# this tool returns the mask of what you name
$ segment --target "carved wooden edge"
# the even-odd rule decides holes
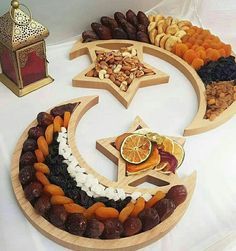
[[[221,125],[230,119],[236,112],[236,101],[212,121],[204,118],[206,107],[205,88],[204,84],[200,78],[195,70],[182,59],[174,54],[168,51],[156,46],[150,44],[127,40],[111,40],[100,40],[92,42],[86,43],[82,43],[81,40],[76,42],[72,48],[70,52],[69,56],[71,60],[79,56],[86,54],[91,48],[91,51],[94,46],[98,46],[111,49],[116,49],[118,45],[119,47],[130,46],[140,46],[140,43],[143,47],[143,52],[157,57],[162,59],[166,61],[171,64],[183,73],[188,79],[191,83],[196,93],[198,100],[198,110],[195,116],[192,121],[184,130],[183,135],[188,136],[197,134],[202,133],[217,127]]]
[[[19,175],[19,161],[22,148],[24,142],[28,136],[28,130],[37,124],[36,120],[34,120],[23,133],[19,139],[12,157],[11,168],[11,180],[14,194],[18,204],[24,214],[34,227],[47,237],[57,243],[67,248],[74,250],[92,251],[93,250],[136,250],[145,246],[159,239],[172,229],[182,217],[186,210],[190,202],[196,183],[196,172],[182,180],[182,184],[186,186],[188,193],[186,201],[177,207],[173,214],[163,222],[158,225],[154,228],[150,230],[131,237],[113,240],[102,240],[85,238],[73,235],[54,226],[37,213],[27,199],[25,198],[23,190],[18,177]],[[98,96],[91,96],[70,100],[62,104],[69,103],[82,102],[75,110],[80,110],[80,115],[79,119],[81,119],[82,115],[90,108],[98,102]],[[74,130],[74,125],[69,124],[69,130],[71,134]],[[83,109],[80,108],[82,104]],[[87,167],[82,165],[81,167]]]

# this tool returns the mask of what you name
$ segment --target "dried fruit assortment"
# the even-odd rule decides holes
[[[76,167],[75,160],[66,143],[67,138],[65,125],[68,126],[71,114],[77,103],[72,106],[66,105],[54,108],[50,113],[40,113],[37,118],[38,124],[36,127],[29,129],[28,136],[23,145],[20,160],[20,168],[19,177],[26,199],[30,201],[36,212],[52,223],[55,226],[72,234],[90,238],[115,239],[134,235],[152,228],[160,223],[172,214],[177,206],[185,201],[187,194],[186,188],[182,185],[178,185],[171,187],[167,193],[159,191],[153,196],[141,196],[137,194],[126,196],[122,190],[117,188],[117,193],[120,197],[110,197],[114,195],[113,188],[106,188],[106,193],[101,196],[94,196],[103,192],[98,190],[93,193],[91,188],[90,193],[85,186],[78,186],[85,174],[83,168],[77,168],[77,177],[71,170],[72,166]],[[156,134],[149,133],[148,135],[140,134],[134,134],[136,146],[143,145],[148,143],[153,144],[154,139],[156,144],[162,141],[164,149],[173,150],[174,142],[165,141],[167,138],[161,138]],[[91,175],[87,174],[87,181],[83,184],[93,183],[97,182]],[[115,143],[119,143],[121,148],[123,143],[119,140]],[[95,184],[89,184],[93,188]],[[141,141],[136,137],[140,137]],[[99,187],[98,183],[95,186]]]
[[[97,58],[95,63],[95,67],[86,74],[87,77],[97,77],[102,80],[105,79],[109,79],[117,86],[123,91],[126,92],[131,84],[135,78],[139,78],[143,76],[147,76],[155,74],[153,70],[148,68],[144,66],[145,65],[139,61],[137,54],[137,50],[134,48],[127,48],[125,47],[120,50],[106,51],[96,51]]]
[[[146,171],[150,169],[154,169],[162,173],[168,174],[175,173],[176,169],[182,164],[184,157],[184,150],[182,146],[173,140],[167,137],[151,132],[149,128],[145,128],[134,131],[134,133],[125,133],[117,137],[115,143],[115,147],[119,150],[122,157],[126,163],[126,174],[131,175]]]
[[[141,11],[138,12],[137,15],[131,10],[127,10],[126,15],[120,12],[114,12],[114,18],[104,16],[100,18],[101,23],[92,23],[91,26],[92,30],[84,31],[82,34],[83,42],[89,42],[94,41],[100,39],[106,40],[107,39],[126,39],[135,40],[143,42],[149,43],[149,38],[147,28],[149,24],[149,21],[146,15]]]

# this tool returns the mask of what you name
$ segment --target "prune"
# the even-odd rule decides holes
[[[91,238],[99,238],[102,234],[104,230],[104,224],[96,219],[94,217],[93,219],[89,219],[87,223],[86,231],[85,232],[85,236]]]
[[[138,31],[136,37],[137,35],[137,41],[148,43],[149,43],[149,39],[148,35],[144,32],[140,31]]]
[[[38,126],[37,127],[33,127],[29,129],[28,133],[29,137],[37,140],[39,137],[44,135],[44,132],[42,128]]]
[[[37,163],[37,160],[35,154],[31,152],[26,152],[22,154],[20,158],[20,166],[21,168],[28,165],[33,165],[36,161]]]
[[[113,29],[118,28],[118,25],[115,19],[105,16],[101,17],[101,23],[105,26],[106,26],[112,30],[115,30]]]
[[[63,205],[53,205],[50,210],[49,213],[49,219],[52,224],[59,228],[62,228],[63,230],[67,217],[67,211],[66,213],[65,209]]]
[[[34,207],[38,214],[43,215],[41,216],[45,216],[48,213],[50,208],[51,208],[50,198],[46,195],[45,194],[43,195],[38,199],[34,205]]]
[[[118,27],[119,28],[114,28],[116,29],[112,30],[112,37],[115,39],[127,39],[128,37],[128,35],[122,28]]]
[[[128,10],[126,13],[126,17],[127,21],[136,27],[137,27],[139,23],[136,15],[132,10]]]
[[[104,221],[104,230],[102,236],[105,239],[116,239],[120,238],[120,237],[123,232],[123,226],[121,222],[116,218],[111,218],[113,219],[108,219]]]
[[[25,166],[20,170],[19,175],[19,179],[22,185],[26,185],[28,184],[35,179],[35,168],[34,170],[33,166],[29,165],[30,166]]]
[[[36,181],[34,182],[32,182],[29,184],[24,188],[24,192],[26,199],[30,201],[31,202],[36,198],[40,197],[41,194],[43,190],[43,187],[41,183]]]
[[[165,198],[157,202],[155,206],[154,207],[157,211],[158,214],[160,218],[160,221],[164,221],[167,218],[173,213],[176,207],[173,201],[169,199]]]
[[[95,22],[91,24],[91,26],[93,30],[99,37],[101,39],[105,40],[112,39],[112,37],[111,30],[107,27],[99,23],[95,23]]]
[[[124,14],[120,12],[115,12],[114,14],[114,18],[119,25],[122,25],[122,23],[125,19],[126,21],[126,18]]]
[[[87,220],[83,214],[77,213],[73,213],[68,216],[65,224],[66,226],[67,231],[72,234],[76,235],[81,236],[83,235],[86,229],[87,224]]]
[[[33,138],[29,138],[24,142],[23,147],[23,151],[26,152],[28,151],[35,152],[33,151],[37,149],[37,144],[36,140],[32,139]]]
[[[55,107],[50,111],[51,115],[55,117],[58,116],[63,117],[65,111],[67,111],[71,113],[72,113],[75,108],[79,103],[67,103],[69,104],[62,105]]]
[[[134,235],[138,233],[142,230],[142,224],[141,220],[137,217],[129,217],[124,223],[123,228],[124,226],[124,233],[123,231],[124,236],[130,236]]]
[[[37,119],[39,126],[46,127],[51,124],[53,123],[53,119],[54,119],[52,115],[48,113],[44,112],[40,112],[37,116]]]
[[[171,187],[167,193],[166,196],[166,198],[173,200],[174,204],[177,206],[185,201],[185,200],[187,196],[187,191],[185,186],[183,185],[178,185]]]
[[[156,210],[157,209],[151,208],[145,208],[139,215],[139,217],[142,223],[142,230],[145,231],[152,229],[154,227],[159,224],[160,220],[159,216]]]
[[[84,40],[89,39],[98,40],[98,36],[97,35],[94,31],[88,30],[89,31],[84,31],[82,34],[83,41]]]
[[[139,11],[137,15],[138,20],[139,24],[142,24],[147,27],[149,24],[150,23],[147,16],[141,11]]]

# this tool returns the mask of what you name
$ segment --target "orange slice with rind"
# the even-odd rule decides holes
[[[177,168],[181,165],[183,161],[185,156],[185,152],[182,146],[178,143],[174,141],[174,145],[173,154],[176,158],[178,162],[178,164]]]
[[[150,155],[152,151],[152,144],[151,142],[146,136],[138,134],[133,134],[128,136],[123,140],[120,151],[122,158],[127,162],[133,164],[138,164],[142,163],[146,160],[147,160]]]

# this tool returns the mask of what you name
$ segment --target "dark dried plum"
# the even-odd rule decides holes
[[[28,184],[35,179],[35,168],[34,170],[33,166],[29,165],[30,166],[25,166],[20,170],[19,175],[19,179],[22,185],[26,185]]]
[[[129,217],[124,223],[123,228],[124,226],[124,233],[123,231],[124,236],[130,236],[134,235],[138,233],[142,230],[142,224],[141,220],[137,217]]]
[[[72,113],[75,108],[79,103],[69,103],[67,104],[58,106],[54,108],[50,111],[51,115],[53,115],[55,118],[55,116],[59,116],[63,117],[65,111],[69,111],[68,112]]]
[[[159,224],[160,220],[159,216],[156,210],[157,209],[151,208],[145,208],[139,215],[139,217],[142,223],[142,230],[145,231],[152,229],[154,227]]]
[[[37,160],[35,154],[31,152],[26,152],[22,154],[20,158],[20,166],[21,168],[25,166],[32,165],[36,162],[37,162]]]
[[[34,182],[32,182],[29,184],[24,188],[24,192],[26,199],[30,201],[31,202],[36,198],[40,197],[41,194],[43,190],[43,187],[41,183],[36,181]]]
[[[29,137],[37,140],[39,137],[44,135],[44,132],[42,128],[38,126],[37,127],[33,127],[29,129],[28,133]]]
[[[65,224],[67,217],[67,211],[66,213],[65,209],[63,205],[53,205],[50,210],[49,213],[49,219],[51,223],[57,227],[62,228],[64,228],[64,224]]]
[[[154,207],[157,211],[158,214],[160,218],[160,221],[163,221],[171,215],[174,211],[176,207],[173,201],[169,199],[165,198],[162,199],[155,204],[157,205],[154,205]]]
[[[29,138],[24,142],[23,147],[23,151],[26,152],[28,151],[35,152],[33,151],[37,149],[37,144],[36,140],[32,139],[33,138]]]
[[[91,238],[99,238],[102,234],[104,230],[104,224],[96,219],[94,217],[93,219],[89,219],[87,222],[87,227],[85,232],[85,236]]]
[[[108,219],[104,221],[104,230],[102,236],[105,239],[116,239],[120,238],[120,237],[123,232],[123,226],[121,222],[117,219],[115,218],[111,218],[113,219]]]
[[[72,234],[76,235],[81,236],[83,235],[86,229],[87,224],[87,220],[83,214],[77,213],[73,213],[68,216],[65,224],[66,226],[67,231]]]
[[[41,216],[45,216],[48,212],[51,207],[50,198],[46,195],[45,194],[43,195],[38,199],[34,205],[34,207],[38,214],[43,215]]]
[[[48,113],[44,112],[40,112],[37,116],[37,119],[39,126],[46,127],[51,124],[53,123],[53,119],[54,119],[52,115]]]
[[[183,185],[178,185],[171,187],[167,193],[166,196],[166,198],[173,200],[174,204],[177,206],[185,201],[185,200],[187,196],[187,191],[185,186]]]

